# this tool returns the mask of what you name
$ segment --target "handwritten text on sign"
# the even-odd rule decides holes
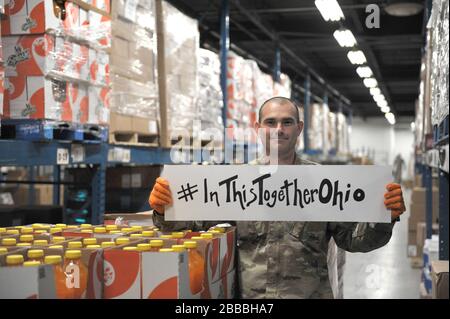
[[[165,166],[162,176],[168,180],[174,201],[173,205],[166,208],[165,220],[237,220],[270,221],[331,221],[354,222],[391,222],[390,212],[384,208],[384,200],[385,186],[392,180],[391,167],[371,166],[321,166],[317,165],[294,166],[220,165],[212,166],[171,165]]]

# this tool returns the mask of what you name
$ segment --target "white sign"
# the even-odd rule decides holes
[[[169,165],[164,167],[162,175],[169,183],[174,203],[166,208],[165,220],[197,220],[297,221],[382,222],[386,223],[391,222],[390,212],[384,207],[384,196],[387,184],[392,181],[392,168],[377,166],[326,166],[314,165],[296,166],[220,165],[199,166],[189,165]]]
[[[58,148],[57,151],[56,157],[57,157],[56,161],[57,165],[68,165],[69,163],[69,153],[68,149],[62,148]]]
[[[130,149],[128,149],[117,147],[113,147],[115,148],[110,149],[108,153],[108,161],[112,162],[116,162],[129,163],[131,159],[131,153]]]
[[[71,152],[72,162],[75,163],[84,162],[85,158],[85,150],[83,146],[81,145],[76,144],[72,144],[71,148]]]

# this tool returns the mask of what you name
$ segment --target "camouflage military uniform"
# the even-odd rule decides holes
[[[255,222],[237,221],[238,268],[239,284],[242,298],[334,298],[328,275],[327,259],[328,245],[331,237],[341,249],[351,252],[367,252],[383,246],[389,241],[392,233],[393,224],[346,223],[328,222]],[[154,214],[154,223],[163,230],[198,229],[206,229],[218,222],[165,222],[163,216]],[[293,165],[311,165],[316,163],[302,160],[297,157]]]

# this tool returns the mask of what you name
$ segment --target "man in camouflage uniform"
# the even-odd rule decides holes
[[[367,252],[383,246],[389,242],[395,221],[405,210],[400,185],[388,184],[384,200],[386,208],[391,210],[392,223],[383,224],[363,223],[315,222],[237,222],[238,272],[241,298],[333,298],[327,266],[327,255],[329,242],[332,237],[340,248],[350,252]],[[315,163],[301,159],[295,152],[295,145],[304,125],[300,120],[297,106],[291,100],[284,98],[272,98],[261,105],[257,129],[275,129],[267,133],[266,152],[272,146],[278,148],[278,157],[277,164],[289,165],[314,165]],[[205,230],[218,223],[214,222],[164,222],[164,206],[170,204],[172,200],[168,182],[162,178],[158,178],[148,200],[154,209],[154,223],[164,231],[171,231],[184,229]],[[268,158],[254,162],[254,164],[268,164]]]

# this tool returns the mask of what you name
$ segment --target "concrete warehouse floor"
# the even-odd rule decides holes
[[[407,210],[401,218],[401,222],[395,225],[392,237],[389,243],[385,246],[377,250],[367,253],[346,253],[346,260],[344,276],[344,298],[349,299],[413,299],[420,298],[419,286],[421,273],[421,269],[413,269],[410,265],[410,260],[407,256],[407,246],[408,220],[409,214]],[[408,208],[411,194],[411,190],[405,190],[404,194],[406,207]]]

